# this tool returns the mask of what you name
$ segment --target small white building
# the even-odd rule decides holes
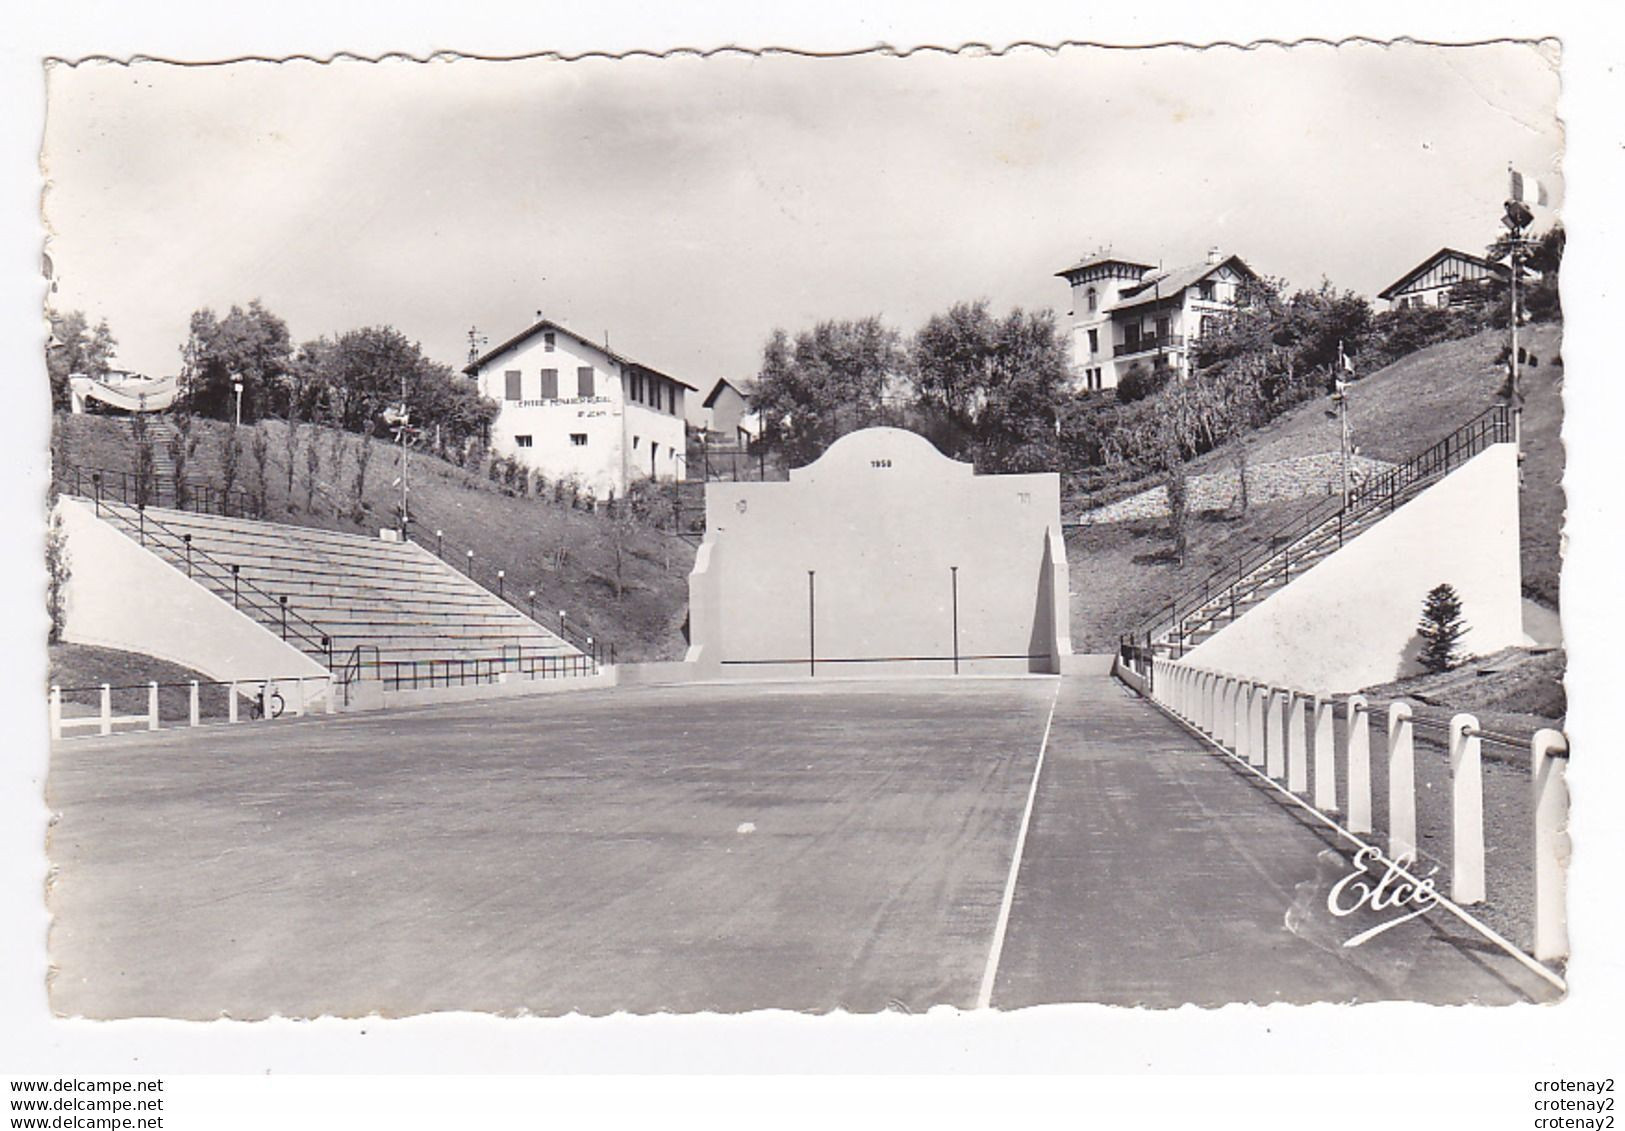
[[[536,323],[472,361],[463,371],[476,381],[480,392],[500,407],[491,429],[491,447],[495,454],[509,456],[553,480],[574,478],[600,498],[624,494],[629,484],[639,479],[673,480],[683,477],[686,456],[685,399],[695,386],[625,357],[539,315]]]
[[[751,410],[745,392],[726,378],[720,378],[703,401],[705,412],[703,425],[708,432],[721,437],[723,443],[745,449],[759,434],[758,415]]]
[[[1387,301],[1390,310],[1420,306],[1434,306],[1447,307],[1460,300],[1457,284],[1477,282],[1489,278],[1510,278],[1510,269],[1506,264],[1493,262],[1485,258],[1447,247],[1436,252],[1380,292],[1378,297]]]
[[[1226,256],[1213,248],[1202,263],[1168,269],[1115,257],[1103,250],[1056,274],[1070,284],[1072,296],[1072,370],[1075,389],[1107,390],[1116,388],[1123,374],[1138,363],[1152,369],[1171,368],[1182,377],[1189,372],[1189,346],[1234,308],[1241,285],[1257,276],[1238,256]]]

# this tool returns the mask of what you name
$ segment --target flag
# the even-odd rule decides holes
[[[1538,179],[1526,177],[1520,172],[1509,167],[1510,180],[1508,201],[1528,205],[1549,206],[1549,193],[1546,185]]]
[[[1352,360],[1344,351],[1341,340],[1338,345],[1338,364],[1340,369],[1344,372],[1352,374],[1355,368]]]

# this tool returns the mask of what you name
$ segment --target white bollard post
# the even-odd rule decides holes
[[[1237,681],[1232,700],[1232,727],[1233,749],[1237,757],[1250,762],[1251,744],[1248,729],[1248,712],[1251,696],[1251,685],[1246,681]]]
[[[306,712],[306,693],[304,677],[298,677],[294,681],[295,685],[293,693],[294,697],[293,711],[294,717],[303,717]]]
[[[1266,704],[1266,748],[1265,753],[1266,775],[1274,780],[1285,777],[1285,726],[1286,696],[1290,694],[1270,687]]]
[[[1450,752],[1452,811],[1452,899],[1460,905],[1480,904],[1485,898],[1485,850],[1483,824],[1483,790],[1481,760],[1481,742],[1478,721],[1472,714],[1461,713],[1454,716],[1450,723]]]
[[[62,736],[61,690],[59,685],[52,685],[49,694],[49,711],[50,735],[53,740],[60,740]]]
[[[195,679],[190,681],[189,692],[189,726],[194,727],[200,726],[200,707],[199,682]]]
[[[1288,692],[1290,704],[1288,722],[1288,777],[1287,786],[1290,791],[1301,794],[1308,792],[1308,753],[1306,729],[1307,697],[1300,693]]]
[[[228,723],[235,724],[239,719],[238,682],[234,680],[230,682],[228,693]]]
[[[111,693],[110,684],[104,683],[101,685],[100,704],[100,720],[99,733],[104,736],[111,734],[112,728]]]
[[[1388,722],[1389,842],[1389,858],[1396,860],[1408,856],[1413,862],[1416,858],[1417,844],[1415,805],[1414,748],[1414,727],[1411,708],[1402,701],[1390,705]]]
[[[1370,767],[1370,714],[1368,701],[1363,695],[1353,694],[1348,698],[1346,706],[1346,746],[1349,829],[1357,835],[1372,832],[1372,797]]]
[[[1233,750],[1235,741],[1234,724],[1234,698],[1237,680],[1224,675],[1220,679],[1216,710],[1215,731],[1215,738],[1222,745]]]
[[[1318,695],[1315,699],[1313,729],[1314,803],[1317,808],[1325,812],[1336,812],[1338,808],[1335,757],[1334,703],[1330,697]]]
[[[330,673],[327,677],[326,689],[327,693],[325,708],[325,713],[329,715],[336,714],[336,704],[337,686],[334,678]]]
[[[1200,674],[1197,721],[1199,729],[1210,736],[1213,730],[1213,701],[1216,679],[1211,673],[1204,672]]]
[[[1248,721],[1249,739],[1248,764],[1255,767],[1265,765],[1266,753],[1266,730],[1265,721],[1269,692],[1267,685],[1255,684],[1251,686],[1248,708],[1249,716]]]
[[[155,731],[159,729],[159,689],[156,681],[149,681],[148,712],[148,731]]]
[[[1551,729],[1536,731],[1532,744],[1532,774],[1534,794],[1535,908],[1534,956],[1542,961],[1566,958],[1570,954],[1566,918],[1566,873],[1571,847],[1567,830],[1568,794],[1566,785],[1567,743],[1561,732]]]

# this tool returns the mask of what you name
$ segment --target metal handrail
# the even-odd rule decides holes
[[[170,475],[171,489],[168,493],[173,502],[174,509],[215,514],[225,517],[247,517],[258,512],[253,495],[240,489],[228,492],[187,479],[183,481]],[[82,497],[93,497],[84,490],[84,478],[90,476],[97,498],[102,485],[110,487],[115,476],[119,484],[119,499],[126,505],[137,505],[130,500],[132,480],[139,480],[139,474],[128,470],[82,465],[75,465],[55,472],[59,485],[63,485],[68,473],[72,473],[73,493]],[[152,499],[148,505],[164,505],[163,477],[154,473],[152,479]],[[182,506],[174,486],[184,481],[192,500],[188,506]],[[232,510],[232,501],[236,498],[236,510]],[[208,504],[212,499],[217,505],[211,508]]]
[[[407,538],[520,612],[592,658],[595,664],[615,663],[616,648],[613,642],[602,640],[592,633],[571,623],[568,616],[560,616],[556,628],[546,625],[535,616],[535,585],[521,582],[509,584],[507,570],[488,565],[470,550],[464,550],[461,559],[457,555],[458,547],[452,547],[450,557],[443,539],[437,535],[432,545],[417,532],[424,526],[419,513],[413,515],[407,526]],[[481,569],[495,584],[489,583],[480,576]]]
[[[1391,510],[1417,485],[1426,483],[1492,444],[1511,439],[1509,406],[1497,403],[1428,448],[1351,491],[1347,503],[1338,497],[1315,507],[1267,535],[1260,547],[1238,557],[1235,563],[1220,568],[1178,596],[1156,614],[1142,622],[1123,640],[1125,647],[1142,638],[1150,648],[1154,637],[1168,631],[1179,638],[1174,646],[1182,650],[1186,634],[1184,620],[1220,597],[1234,604],[1240,584],[1280,559],[1281,569],[1290,580],[1293,549],[1337,521],[1340,538],[1348,521],[1361,518],[1385,506]]]
[[[219,573],[213,579],[232,590],[234,607],[241,607],[243,590],[264,599],[264,604],[247,601],[249,609],[268,612],[281,627],[284,641],[290,633],[307,645],[306,651],[314,649],[331,659],[331,634],[289,606],[286,597],[274,597],[241,576],[240,567],[227,564],[194,545],[190,535],[178,533],[159,519],[148,516],[144,506],[134,506],[138,516],[134,521],[116,508],[130,505],[97,499],[98,516],[104,507],[108,515],[137,533],[138,541],[144,546],[151,530],[170,536],[180,548],[164,547],[185,561],[188,576],[195,570],[210,576],[204,567],[212,566]],[[313,637],[288,624],[290,620],[311,630]]]

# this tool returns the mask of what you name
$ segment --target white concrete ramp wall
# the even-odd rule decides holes
[[[1258,681],[1347,692],[1415,673],[1420,642],[1416,631],[1427,592],[1442,582],[1452,585],[1460,597],[1468,630],[1460,644],[1466,654],[1484,654],[1523,643],[1517,471],[1515,445],[1496,443],[1185,655],[1184,659],[1194,666],[1238,673]]]
[[[71,575],[65,591],[65,641],[142,653],[195,669],[215,680],[224,681],[327,675],[325,668],[95,515],[93,505],[63,495],[57,505],[66,538]]]

